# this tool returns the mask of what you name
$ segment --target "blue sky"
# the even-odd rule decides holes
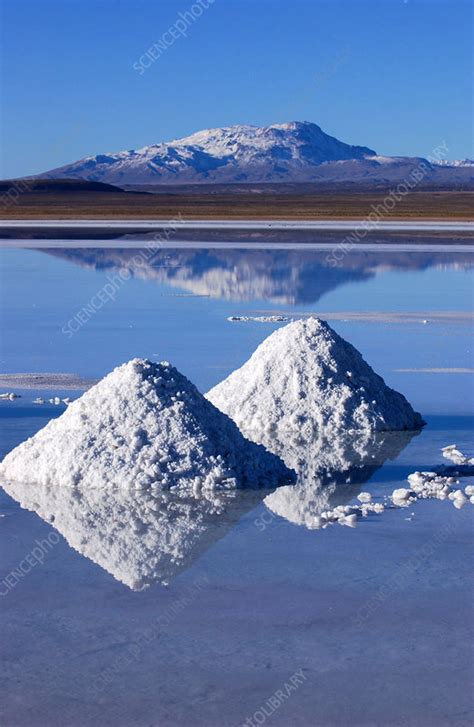
[[[310,120],[345,142],[366,145],[384,154],[425,155],[445,139],[451,159],[472,156],[472,3],[464,0],[216,0],[189,25],[186,36],[166,37],[169,47],[142,73],[133,67],[178,19],[178,14],[191,10],[192,0],[2,0],[2,22],[2,153],[0,174],[3,178],[37,173],[94,153],[130,149],[183,136],[199,129],[241,123],[261,125],[292,120]]]

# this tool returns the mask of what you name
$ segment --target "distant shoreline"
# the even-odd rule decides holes
[[[239,220],[196,220],[168,221],[146,220],[141,221],[108,219],[98,220],[0,220],[0,247],[46,247],[54,245],[90,247],[104,246],[127,247],[145,246],[170,249],[180,247],[228,247],[280,249],[331,249],[338,245],[343,245],[345,249],[420,249],[425,246],[452,250],[455,245],[467,250],[474,242],[474,223],[457,221],[384,221],[369,225],[366,220]]]
[[[3,229],[8,222],[46,224],[55,221],[103,225],[110,222],[127,225],[163,224],[171,220],[178,220],[187,224],[213,223],[225,226],[246,224],[267,225],[322,225],[347,223],[360,225],[376,220],[381,225],[397,223],[411,224],[444,222],[455,223],[474,221],[474,189],[429,190],[421,189],[397,197],[393,189],[357,189],[352,190],[320,189],[310,185],[241,186],[236,189],[232,186],[186,187],[166,187],[152,192],[143,190],[126,191],[101,185],[99,192],[92,184],[68,184],[49,181],[18,189],[4,184],[5,191],[0,196],[0,217]]]
[[[64,390],[86,390],[97,383],[97,379],[87,379],[75,373],[4,373],[0,374],[0,388],[7,388],[42,390],[57,389]]]
[[[223,250],[221,249],[256,251],[288,251],[325,252],[332,253],[337,246],[338,242],[280,242],[210,241],[206,240],[198,241],[187,241],[171,240],[161,244],[157,250]],[[22,239],[0,240],[0,249],[135,249],[139,251],[145,248],[149,249],[149,241],[137,239],[133,240],[120,238],[106,239],[71,239],[57,238],[34,239],[30,238]],[[474,243],[466,240],[462,243],[456,240],[446,244],[446,236],[438,242],[432,242],[421,241],[417,243],[401,242],[358,243],[346,254],[359,253],[395,252],[400,253],[412,252],[425,253],[474,253]]]

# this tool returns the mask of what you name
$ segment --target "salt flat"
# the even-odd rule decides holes
[[[31,228],[46,229],[50,228],[71,229],[91,228],[120,230],[129,228],[138,229],[161,229],[165,230],[192,229],[226,230],[230,229],[249,230],[350,230],[367,227],[379,231],[415,231],[438,232],[474,232],[474,222],[456,221],[386,221],[370,222],[366,218],[349,220],[313,220],[309,221],[299,220],[205,220],[173,219],[168,221],[164,220],[120,220],[114,219],[66,220],[62,219],[34,220],[0,220],[0,230],[4,228]]]
[[[360,491],[370,493],[374,503],[386,505],[383,513],[361,517],[356,529],[336,525],[316,531],[305,527],[317,503],[311,487],[279,503],[257,497],[253,503],[237,499],[212,513],[183,500],[174,511],[157,509],[158,499],[139,492],[131,503],[124,497],[96,499],[72,488],[46,512],[58,520],[47,521],[24,508],[0,490],[0,562],[4,579],[47,537],[53,544],[42,560],[1,597],[4,702],[2,718],[5,723],[95,726],[161,724],[230,727],[243,723],[298,671],[305,677],[296,691],[266,722],[273,725],[383,725],[421,727],[472,724],[472,548],[474,507],[468,503],[459,510],[453,500],[427,499],[394,509],[389,504],[393,491],[409,487],[409,474],[434,470],[447,461],[440,450],[450,444],[472,457],[472,387],[464,369],[472,369],[472,335],[468,325],[472,301],[472,265],[465,255],[347,255],[340,271],[310,262],[316,254],[244,253],[168,254],[170,267],[147,268],[143,277],[133,276],[70,338],[61,329],[104,286],[115,269],[130,267],[128,255],[39,251],[2,250],[5,341],[4,370],[12,372],[74,372],[85,380],[97,379],[133,355],[172,361],[204,392],[238,369],[278,323],[233,324],[227,317],[275,308],[287,318],[333,314],[331,326],[358,349],[388,385],[403,393],[427,422],[421,433],[357,459],[355,470],[345,467],[356,441],[345,449],[307,447],[300,458],[308,478],[322,457],[341,470],[327,477],[328,508],[357,505]],[[21,398],[0,402],[1,457],[65,410],[49,402],[37,407],[33,398],[46,392],[21,389]],[[195,528],[183,544],[183,561],[169,565],[167,587],[154,580],[157,572],[146,547],[168,522],[187,513]],[[186,291],[190,283],[206,297],[169,297],[170,291]],[[136,576],[152,581],[146,590],[132,591]],[[427,369],[450,369],[441,378]],[[102,512],[104,527],[96,527]]]

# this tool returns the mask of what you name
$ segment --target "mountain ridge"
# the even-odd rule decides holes
[[[424,167],[428,181],[447,183],[464,183],[474,181],[474,166],[453,162],[452,166],[443,159],[436,163],[420,157],[392,157],[380,155],[370,147],[347,144],[325,133],[316,123],[292,121],[261,127],[244,124],[202,130],[185,137],[126,151],[93,155],[36,176],[40,178],[56,178],[81,179],[118,185],[243,183],[324,182],[391,183],[404,180],[416,167]]]

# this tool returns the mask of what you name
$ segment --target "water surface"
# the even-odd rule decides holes
[[[11,586],[2,586],[2,725],[241,725],[249,718],[283,725],[472,724],[472,561],[473,507],[456,510],[450,502],[428,501],[363,520],[355,530],[336,526],[318,532],[274,514],[264,503],[265,492],[225,505],[220,518],[198,512],[203,531],[179,568],[167,573],[168,586],[150,578],[143,590],[133,590],[107,560],[107,541],[85,499],[67,524],[76,549],[60,534],[68,509],[58,505],[56,526],[37,515],[41,497],[26,510],[2,490],[0,502],[1,569],[4,579],[42,542],[44,556]],[[325,252],[222,250],[168,250],[138,263],[133,250],[2,250],[2,368],[4,372],[67,372],[95,379],[135,355],[171,361],[204,392],[242,363],[277,324],[228,322],[228,316],[280,313],[290,318],[313,313],[328,318],[332,326],[358,349],[386,382],[403,392],[429,423],[420,434],[353,466],[350,482],[332,472],[339,500],[350,503],[361,488],[381,501],[415,469],[431,469],[442,462],[440,448],[453,442],[472,455],[472,266],[469,253],[350,253],[338,268],[328,266]],[[35,396],[78,396],[81,392],[17,390],[22,399],[0,402],[3,455],[63,411],[63,406],[32,404]],[[140,556],[138,533],[116,514],[114,542],[123,542],[125,567]],[[96,310],[90,303],[122,270],[129,274]],[[302,675],[276,709],[270,698],[298,673]],[[141,514],[148,512],[146,494],[134,501]]]

